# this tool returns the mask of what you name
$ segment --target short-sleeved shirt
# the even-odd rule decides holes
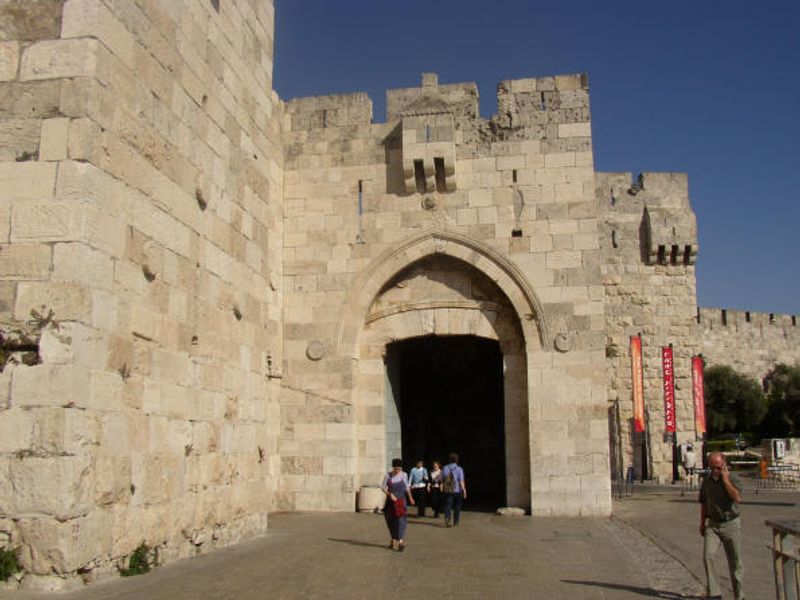
[[[419,468],[415,467],[410,470],[410,484],[412,488],[416,488],[425,487],[429,478],[427,469],[425,467]]]
[[[698,500],[705,505],[706,511],[706,517],[715,522],[727,522],[739,517],[740,513],[738,505],[730,497],[725,489],[721,478],[715,479],[710,476],[706,476],[703,480],[701,486]],[[741,493],[743,488],[741,480],[737,475],[730,473],[729,475],[732,485]]]
[[[382,490],[391,492],[394,496],[399,498],[404,496],[409,488],[409,482],[407,474],[403,471],[392,477],[390,473],[385,474],[383,480],[381,487]]]
[[[463,488],[462,484],[464,480],[464,469],[455,463],[451,463],[443,467],[442,480],[446,481],[449,473],[453,472],[453,477],[456,483],[454,493],[458,493],[462,492]]]

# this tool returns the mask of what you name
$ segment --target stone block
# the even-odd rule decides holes
[[[32,41],[57,38],[59,34],[61,9],[62,2],[50,0],[6,0],[0,4],[0,38],[5,39]]]
[[[89,77],[95,74],[97,59],[97,40],[87,38],[77,39],[49,40],[36,43],[28,47],[23,53],[20,68],[20,81],[74,77]]]
[[[95,418],[82,409],[65,409],[52,407],[54,408],[38,408],[31,411],[35,419],[32,442],[33,452],[62,455],[74,455],[89,451],[99,443],[99,428]]]
[[[12,207],[11,230],[11,241],[51,241],[76,240],[80,239],[81,217],[81,206],[73,203],[55,202],[51,200],[44,202],[17,202]]]
[[[0,118],[22,118],[29,119],[59,116],[60,81],[9,82],[0,82]]]
[[[7,119],[0,121],[0,161],[12,162],[17,161],[31,161],[36,159],[39,147],[39,133],[41,125],[40,121],[35,119]]]
[[[22,162],[0,163],[0,201],[23,199],[44,199],[53,197],[56,172],[56,163],[28,161]]]
[[[77,456],[28,457],[12,460],[9,465],[9,475],[11,484],[14,490],[13,499],[15,514],[40,514],[51,515],[61,520],[69,519],[87,514],[91,509],[93,502],[91,491],[94,487],[94,465],[90,455],[85,454]]]
[[[118,372],[96,370],[92,370],[90,378],[90,386],[88,398],[84,405],[88,408],[104,412],[113,412],[122,410],[124,406],[123,401],[123,389],[126,384]],[[99,364],[96,366],[102,366],[105,361],[105,356],[108,352],[102,352],[98,359]]]
[[[52,260],[50,247],[43,244],[8,244],[0,246],[0,279],[46,279],[50,274]]]
[[[581,259],[582,255],[581,251],[563,250],[558,250],[556,251],[548,252],[546,256],[546,264],[548,269],[563,269],[578,268],[583,264]]]
[[[67,281],[81,283],[106,289],[110,289],[113,282],[113,263],[112,258],[103,252],[94,249],[82,243],[63,243],[55,245],[53,260],[53,280],[58,281]]]
[[[131,494],[131,461],[129,456],[101,456],[96,459],[96,467],[94,499],[97,505],[102,506],[113,505],[127,502]]]
[[[11,209],[8,204],[5,203],[0,206],[0,243],[8,242],[10,237],[10,221]]]
[[[161,454],[132,454],[132,483],[135,487],[135,491],[132,501],[137,506],[167,502],[178,497],[180,491],[183,487],[184,471],[181,467],[183,456]]]
[[[15,41],[4,41],[0,43],[0,81],[8,81],[16,78],[17,74],[19,59],[19,43]]]
[[[81,405],[85,402],[85,395],[89,387],[90,378],[88,370],[68,365],[51,365],[42,364],[30,367],[21,367],[14,370],[11,388],[11,405],[23,407]]]
[[[61,38],[93,37],[98,39],[128,67],[134,69],[134,48],[136,41],[131,33],[111,12],[100,0],[68,0],[64,6],[62,20]]]
[[[42,121],[41,130],[41,138],[39,146],[39,160],[44,161],[56,161],[65,159],[67,156],[67,146],[70,120],[67,118],[55,118]]]
[[[519,169],[517,170],[525,169],[527,165],[526,157],[523,155],[513,156],[497,157],[497,170],[510,170]]]
[[[575,152],[557,152],[544,155],[544,165],[546,169],[550,169],[564,167],[575,167]]]
[[[4,410],[0,410],[0,453],[13,453],[30,449],[33,437],[34,420],[33,415],[30,411],[18,409],[8,409]]]
[[[580,123],[558,124],[558,137],[561,138],[587,137],[591,137],[591,124],[587,122],[585,123]]]
[[[468,203],[470,207],[482,207],[491,206],[493,201],[492,189],[475,189],[468,192]]]
[[[18,522],[21,541],[25,544],[23,564],[28,572],[37,575],[44,575],[53,573],[64,574],[75,571],[102,556],[107,556],[111,550],[112,516],[109,511],[96,510],[88,515],[63,521],[45,517],[23,517]]]

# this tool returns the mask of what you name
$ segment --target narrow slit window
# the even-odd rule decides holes
[[[792,315],[791,320],[792,326],[796,326],[796,316],[794,315]]]
[[[670,264],[675,265],[677,264],[678,250],[678,246],[676,245],[672,245],[671,247],[670,258]]]
[[[431,142],[432,140],[432,129],[430,124],[426,124],[425,129],[425,139],[426,143]]]
[[[691,260],[691,245],[686,245],[684,249],[683,262],[684,265],[689,265]]]
[[[514,169],[512,171],[512,181],[513,183],[517,183],[517,171],[518,170]]]
[[[746,322],[750,323],[751,321],[751,313],[748,311],[746,311],[745,314],[745,318]]]
[[[618,248],[619,246],[618,240],[617,238],[617,234],[616,230],[612,230],[611,235],[612,247],[614,248]]]
[[[666,249],[664,245],[660,245],[658,246],[657,255],[657,263],[660,264],[665,264],[666,258]]]
[[[775,322],[775,317],[773,313],[770,313],[769,316],[769,324],[774,324]]]
[[[323,128],[327,128],[328,124],[328,111],[329,110],[325,109],[322,112],[322,126]]]
[[[545,96],[544,92],[540,92],[540,109],[545,111],[546,107],[546,103]]]
[[[416,186],[417,193],[424,193],[426,190],[426,181],[423,164],[423,160],[414,160],[414,170]]]
[[[437,191],[442,192],[446,191],[446,185],[445,168],[444,159],[437,156],[434,160],[436,187]]]
[[[726,309],[722,309],[721,314],[722,325],[727,325],[727,311]]]

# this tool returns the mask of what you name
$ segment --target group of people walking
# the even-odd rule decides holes
[[[459,458],[456,453],[450,453],[448,463],[442,468],[439,462],[434,461],[430,473],[422,460],[417,461],[416,466],[410,470],[410,478],[403,470],[402,460],[398,458],[392,460],[392,470],[386,474],[381,487],[386,495],[384,515],[391,537],[390,549],[397,551],[404,551],[408,514],[408,505],[417,506],[417,517],[425,517],[427,508],[430,504],[435,519],[443,512],[446,527],[459,526],[461,507],[467,496],[465,477],[463,468],[458,464]]]

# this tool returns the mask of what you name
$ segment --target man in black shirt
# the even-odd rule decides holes
[[[707,579],[707,592],[708,598],[722,599],[716,576],[716,559],[720,546],[724,547],[736,600],[745,600],[742,587],[743,569],[740,550],[741,540],[740,514],[738,504],[741,499],[742,484],[740,479],[729,471],[723,455],[719,452],[712,452],[707,459],[711,475],[704,478],[700,488],[699,500],[701,507],[700,532],[704,539],[704,563]]]

